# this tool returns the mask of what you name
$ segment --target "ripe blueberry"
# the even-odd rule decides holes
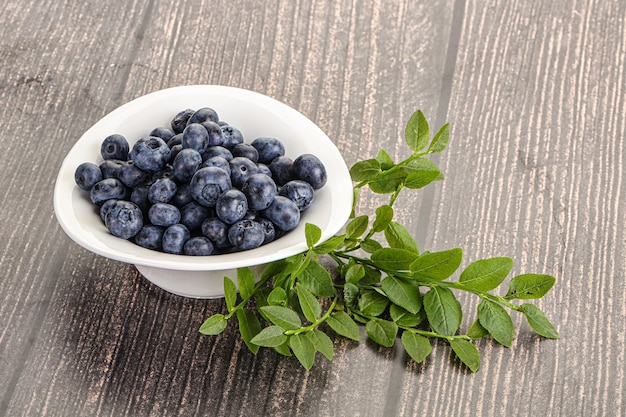
[[[93,163],[86,162],[79,165],[75,171],[74,179],[76,184],[82,189],[88,191],[92,188],[95,184],[103,179],[102,173],[99,166]]]
[[[130,201],[118,200],[108,211],[105,216],[105,224],[107,228],[113,235],[124,239],[128,239],[134,236],[140,231],[143,226],[143,215],[139,207]]]

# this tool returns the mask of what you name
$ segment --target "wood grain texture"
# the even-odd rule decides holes
[[[23,2],[0,0],[0,119],[3,123],[0,183],[0,241],[0,416],[192,416],[420,416],[616,416],[626,414],[624,245],[624,183],[626,3],[622,1],[495,2],[382,0],[310,1],[113,1]],[[285,102],[315,121],[335,142],[349,164],[373,155],[383,146],[396,159],[407,155],[402,139],[404,123],[417,107],[434,123],[452,122],[451,148],[438,159],[447,179],[424,193],[406,194],[396,212],[425,249],[436,250],[459,246],[465,249],[465,261],[502,254],[516,258],[515,272],[544,272],[557,276],[557,287],[539,304],[561,333],[562,340],[550,341],[534,336],[520,316],[514,316],[518,328],[513,346],[508,350],[486,339],[477,344],[484,358],[476,375],[459,366],[444,343],[435,343],[432,356],[423,364],[410,363],[401,347],[383,349],[366,342],[335,341],[335,358],[331,363],[318,356],[314,369],[305,373],[294,359],[263,350],[256,356],[247,351],[233,326],[218,337],[203,337],[196,331],[206,316],[226,310],[222,300],[190,300],[171,295],[147,283],[132,266],[102,258],[78,247],[58,227],[52,209],[52,186],[63,157],[83,131],[119,104],[149,92],[181,84],[221,84],[253,89]],[[466,297],[464,329],[471,323],[478,300]],[[368,195],[358,208],[367,213],[381,201]]]

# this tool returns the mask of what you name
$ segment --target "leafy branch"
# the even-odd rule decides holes
[[[415,240],[404,226],[394,220],[394,205],[403,189],[420,189],[444,177],[437,165],[426,157],[446,150],[449,139],[449,124],[442,126],[431,139],[429,126],[422,112],[418,110],[410,117],[405,130],[405,140],[412,154],[396,164],[385,150],[380,150],[375,158],[358,161],[350,170],[356,196],[352,215],[343,233],[320,243],[321,230],[313,224],[305,224],[307,252],[268,264],[258,280],[249,268],[238,269],[236,283],[228,277],[223,278],[227,314],[214,314],[199,327],[202,334],[215,335],[223,332],[232,316],[236,316],[243,341],[255,355],[261,347],[271,348],[283,355],[294,355],[306,370],[312,368],[317,351],[331,361],[334,351],[329,329],[338,335],[356,341],[361,339],[360,325],[364,325],[367,337],[381,346],[390,347],[399,339],[407,354],[418,363],[424,361],[432,351],[431,339],[446,341],[456,355],[471,371],[476,372],[480,364],[480,353],[473,342],[487,336],[506,347],[513,346],[514,326],[510,311],[523,314],[529,325],[539,336],[558,340],[559,333],[537,306],[523,301],[543,297],[554,285],[555,277],[541,274],[523,274],[510,278],[505,295],[495,294],[513,269],[513,260],[506,257],[495,257],[472,262],[459,272],[463,259],[463,250],[458,248],[435,252],[420,252]],[[365,187],[377,194],[389,195],[389,202],[377,208],[372,216],[355,214],[357,199]],[[455,292],[472,294],[480,299],[475,318],[465,334],[459,333],[463,319],[462,309]],[[331,259],[336,265],[329,270],[320,263],[321,259]]]

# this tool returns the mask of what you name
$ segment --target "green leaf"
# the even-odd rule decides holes
[[[409,250],[396,248],[382,248],[382,249],[375,251],[370,258],[379,269],[397,271],[408,270],[410,265],[418,256],[415,252]]]
[[[416,152],[422,150],[428,143],[430,136],[428,123],[424,115],[421,110],[417,110],[410,118],[405,129],[405,139],[410,149]]]
[[[484,298],[478,305],[478,319],[480,323],[492,336],[497,342],[507,347],[511,347],[514,337],[514,326],[511,318],[507,311],[502,306]]]
[[[393,160],[390,156],[384,149],[380,149],[377,154],[376,158],[375,159],[379,162],[381,170],[387,170],[394,166],[395,165]]]
[[[363,181],[367,181],[377,176],[381,172],[381,164],[375,159],[367,159],[356,163],[350,168],[349,172],[352,180],[358,182]]]
[[[371,239],[366,239],[362,241],[361,242],[361,248],[366,252],[371,254],[372,253],[378,250],[383,248],[383,247],[378,241]]]
[[[359,282],[360,284],[365,285],[374,285],[379,284],[381,279],[382,275],[380,270],[375,268],[368,265],[364,265],[365,275]]]
[[[393,346],[398,330],[397,324],[391,321],[380,319],[373,319],[366,323],[366,330],[368,337],[378,344],[387,347]]]
[[[303,367],[307,370],[310,370],[314,362],[315,356],[315,349],[313,344],[310,339],[306,335],[300,334],[295,334],[289,337],[289,345],[294,354]]]
[[[339,247],[345,240],[346,235],[337,235],[330,238],[324,242],[314,247],[313,251],[318,254],[326,254],[331,252]]]
[[[360,188],[357,187],[353,187],[353,197],[351,210],[349,218],[353,218],[355,217],[355,213],[358,203],[360,199]]]
[[[479,368],[480,364],[480,355],[478,350],[474,344],[466,340],[456,338],[448,341],[452,349],[460,360],[473,372],[477,372]]]
[[[392,304],[389,310],[390,316],[394,322],[395,322],[400,326],[411,327],[415,327],[419,325],[426,318],[424,310],[422,309],[416,314],[412,314],[403,308],[395,304]]]
[[[506,297],[508,299],[535,299],[543,297],[553,286],[555,283],[555,279],[553,276],[537,274],[523,274],[515,277],[511,279]]]
[[[359,288],[355,284],[348,282],[344,285],[343,291],[344,297],[346,304],[351,305],[356,301],[360,294],[360,292]]]
[[[469,337],[474,340],[478,340],[488,335],[489,334],[488,330],[483,327],[478,320],[475,320],[468,330],[467,335]]]
[[[408,331],[404,331],[401,337],[401,341],[404,348],[411,358],[418,363],[423,361],[427,357],[428,357],[432,350],[431,342],[425,337]]]
[[[417,244],[412,236],[403,225],[392,221],[386,229],[385,228],[384,234],[387,241],[391,248],[403,249],[411,251],[417,254],[419,253]]]
[[[332,312],[326,322],[337,334],[356,341],[360,340],[360,331],[358,326],[355,322],[346,312],[342,311]]]
[[[251,352],[255,354],[259,351],[259,346],[250,341],[261,331],[261,326],[257,316],[254,312],[248,309],[239,309],[236,313],[239,326],[239,331],[245,343]]]
[[[326,297],[331,297],[335,295],[335,288],[331,277],[328,271],[323,266],[316,262],[311,262],[298,278],[299,283],[303,285],[312,293],[317,296]]]
[[[422,170],[417,170],[419,171],[414,171],[408,174],[404,182],[405,187],[409,189],[419,189],[425,187],[434,181],[440,178],[441,172],[438,170],[434,171]]]
[[[359,264],[352,264],[346,269],[345,276],[345,280],[346,282],[355,284],[359,282],[365,275],[365,269],[363,265]]]
[[[475,291],[486,292],[494,289],[498,287],[510,272],[513,266],[513,259],[506,257],[494,257],[496,258],[485,259],[476,261],[467,266],[461,274],[459,281],[467,288]]]
[[[307,335],[313,344],[315,350],[320,352],[323,355],[329,360],[332,360],[334,356],[334,346],[332,341],[329,336],[325,333],[318,329],[315,329],[307,333]]]
[[[239,291],[243,299],[248,299],[254,294],[255,280],[254,273],[250,269],[246,267],[237,269],[237,279],[238,283]]]
[[[284,330],[280,327],[276,326],[270,326],[263,329],[256,335],[251,339],[251,343],[259,346],[270,347],[276,347],[281,345],[287,340],[287,336],[284,334]]]
[[[364,314],[368,316],[378,316],[384,312],[388,304],[388,299],[384,296],[375,291],[362,291],[358,301],[358,307],[360,311]]]
[[[272,289],[267,298],[267,304],[277,306],[282,306],[286,305],[288,301],[288,297],[286,291],[281,287],[276,287]]]
[[[287,273],[286,269],[289,267],[290,263],[285,259],[280,260],[271,262],[266,266],[261,275],[261,280],[264,280],[276,277]]]
[[[233,311],[235,305],[237,300],[237,289],[235,284],[229,277],[224,277],[223,283],[224,291],[224,296],[227,308],[229,312]]]
[[[286,340],[281,344],[277,346],[274,346],[273,349],[280,354],[288,357],[292,356],[292,353],[289,344],[289,340],[287,337]]]
[[[433,287],[423,296],[423,305],[427,315],[430,325],[434,331],[443,335],[450,336],[455,334],[459,328],[462,318],[462,312],[461,307],[454,295],[449,289],[441,287]]]
[[[439,153],[443,151],[447,147],[449,140],[450,131],[450,127],[449,123],[445,123],[435,135],[427,151],[430,154]]]
[[[394,212],[391,206],[387,205],[383,205],[376,209],[376,217],[373,223],[372,228],[374,232],[380,232],[386,229],[393,218]]]
[[[321,315],[321,307],[319,302],[317,298],[308,290],[302,285],[297,285],[296,288],[297,295],[301,309],[305,318],[311,322],[315,322]]]
[[[320,228],[316,225],[309,223],[305,223],[305,235],[308,248],[313,248],[315,244],[319,242],[322,233]]]
[[[539,308],[532,304],[522,304],[520,307],[520,311],[524,314],[530,327],[538,334],[544,337],[552,339],[559,339],[560,337],[558,332]]]
[[[459,267],[462,261],[463,254],[462,249],[458,248],[436,252],[432,252],[424,253],[413,262],[410,266],[410,270],[417,276],[438,280],[443,280],[451,276]]]
[[[348,238],[357,238],[361,236],[367,230],[369,219],[367,215],[362,215],[355,218],[348,223],[346,227],[346,234]]]
[[[227,325],[227,320],[223,314],[215,314],[207,319],[200,327],[199,332],[206,335],[217,335],[223,332]]]
[[[388,276],[383,279],[381,285],[383,290],[387,296],[393,303],[402,307],[414,315],[422,308],[422,302],[419,287],[412,282],[393,276]]]
[[[302,325],[300,318],[296,312],[287,307],[270,305],[259,308],[270,321],[275,325],[285,330],[294,330],[300,328]]]
[[[395,192],[399,186],[403,183],[408,174],[408,172],[404,169],[392,169],[394,170],[385,171],[380,174],[370,181],[368,184],[372,192],[379,194],[389,194]]]

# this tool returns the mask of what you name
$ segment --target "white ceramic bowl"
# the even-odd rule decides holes
[[[54,193],[54,207],[57,219],[64,231],[79,245],[102,256],[135,265],[139,272],[151,282],[165,290],[182,296],[198,298],[223,297],[223,276],[236,277],[236,268],[261,266],[275,260],[282,259],[306,250],[304,227],[306,222],[313,223],[322,229],[322,242],[337,233],[348,219],[353,201],[352,184],[346,164],[337,148],[323,131],[301,113],[282,103],[259,93],[231,87],[204,85],[193,85],[165,89],[138,98],[114,110],[86,131],[69,152],[62,164],[56,181]],[[200,257],[167,254],[147,249],[111,235],[102,223],[87,194],[75,185],[74,173],[78,165],[88,161],[97,163],[101,162],[100,147],[105,136],[115,133],[123,134],[131,144],[148,133],[154,127],[167,126],[175,114],[186,108],[197,109],[203,107],[213,107],[221,118],[241,130],[247,144],[260,135],[277,137],[285,144],[287,156],[293,159],[304,152],[314,154],[324,163],[328,174],[328,183],[316,192],[313,204],[302,216],[298,227],[275,241],[256,249],[237,253]]]

